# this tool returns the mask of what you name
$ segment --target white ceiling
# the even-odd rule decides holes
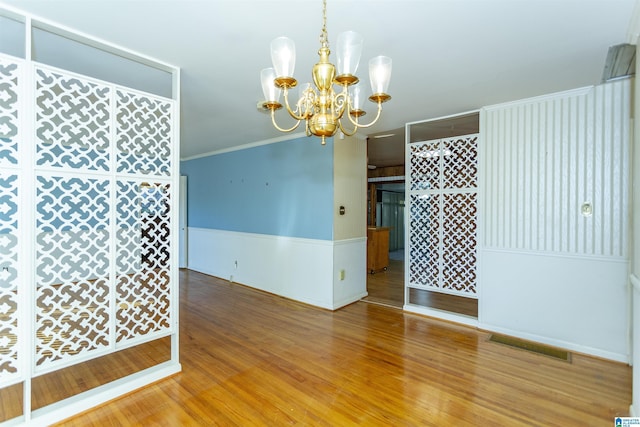
[[[351,29],[364,35],[365,43],[358,75],[365,78],[368,59],[380,53],[393,58],[393,73],[389,91],[393,99],[384,105],[383,116],[377,125],[361,133],[370,135],[403,128],[405,123],[475,110],[482,106],[600,83],[608,47],[627,42],[637,0],[327,0],[327,27],[332,45],[340,32]],[[291,37],[296,42],[297,58],[295,77],[300,81],[310,80],[310,69],[317,60],[318,40],[321,27],[322,0],[210,0],[206,1],[130,0],[66,0],[46,1],[14,0],[4,4],[180,67],[182,80],[181,157],[185,158],[283,136],[271,126],[269,116],[257,111],[256,105],[262,96],[259,79],[260,69],[270,66],[269,41],[280,35]],[[281,116],[283,124],[291,123]]]

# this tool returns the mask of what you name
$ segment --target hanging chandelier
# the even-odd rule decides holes
[[[295,43],[287,37],[278,37],[271,42],[271,55],[273,67],[261,70],[261,82],[265,100],[262,104],[262,108],[269,110],[274,127],[283,132],[290,132],[298,128],[301,122],[305,121],[305,132],[307,136],[314,135],[320,137],[324,146],[326,137],[332,137],[339,131],[348,136],[354,135],[358,129],[372,126],[380,117],[383,103],[392,98],[386,93],[390,79],[392,60],[385,56],[378,56],[369,60],[369,75],[372,91],[369,100],[377,104],[377,114],[373,121],[367,124],[361,124],[358,119],[366,114],[361,105],[363,100],[358,78],[355,74],[360,60],[363,42],[362,36],[352,31],[341,33],[337,40],[337,76],[335,66],[329,62],[330,51],[326,27],[326,0],[323,0],[323,19],[320,37],[319,62],[314,65],[311,73],[315,88],[309,83],[300,84],[299,97],[293,106],[289,103],[289,90],[297,86],[298,82],[293,76],[295,61]],[[278,101],[282,92],[284,99],[284,105],[290,116],[297,121],[291,128],[282,128],[276,123],[275,112],[284,106]],[[343,125],[344,117],[348,118],[349,124]],[[340,88],[338,93],[333,89],[334,84]]]

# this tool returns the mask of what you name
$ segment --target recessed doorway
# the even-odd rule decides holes
[[[404,291],[405,211],[405,188],[403,180],[393,182],[377,182],[369,185],[369,228],[368,257],[372,257],[371,250],[384,249],[383,259],[369,265],[367,275],[367,289],[368,295],[364,301],[402,308],[404,304]],[[384,242],[371,242],[375,240],[384,239]],[[375,212],[370,211],[375,208]]]

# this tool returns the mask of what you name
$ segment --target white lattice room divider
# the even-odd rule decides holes
[[[407,287],[427,290],[473,298],[477,298],[477,216],[478,134],[408,144],[407,163],[407,188],[409,205],[408,226],[408,246]]]
[[[40,423],[61,418],[96,404],[96,394],[108,399],[180,370],[177,347],[178,321],[177,224],[178,190],[178,100],[153,95],[0,53],[0,390],[23,383],[23,415],[12,418],[0,417],[0,423]],[[149,369],[124,386],[120,380],[118,391],[110,392],[108,383],[87,397],[87,403],[81,404],[81,396],[62,402],[48,413],[45,406],[37,415],[31,412],[31,381],[35,377],[166,336],[171,338],[171,360]]]
[[[19,199],[22,195],[20,188],[20,154],[18,148],[18,142],[22,137],[19,121],[21,117],[20,106],[18,97],[19,85],[22,85],[23,64],[19,61],[14,61],[0,57],[0,110],[0,258],[0,388],[23,380],[24,374],[24,365],[20,359],[23,355],[20,346],[19,331],[23,326],[23,306],[19,303],[22,295],[23,272],[18,267],[22,241],[19,237],[20,214],[19,207]]]

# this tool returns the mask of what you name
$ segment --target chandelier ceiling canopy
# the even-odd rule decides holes
[[[271,42],[271,55],[273,67],[261,70],[261,82],[265,100],[261,107],[270,111],[272,122],[275,128],[283,132],[289,132],[297,129],[301,122],[305,121],[305,132],[307,136],[314,135],[320,137],[324,146],[326,137],[332,137],[339,131],[349,136],[354,135],[358,129],[372,126],[381,115],[382,104],[392,98],[387,93],[391,73],[392,63],[391,58],[384,56],[378,56],[369,60],[369,77],[373,93],[368,99],[377,104],[376,117],[369,124],[361,124],[358,119],[366,114],[362,106],[363,96],[356,72],[359,63],[363,45],[363,37],[357,33],[349,31],[339,34],[337,41],[337,67],[329,62],[330,51],[326,27],[326,0],[323,0],[323,17],[320,39],[319,60],[311,70],[313,86],[309,83],[299,84],[293,76],[296,56],[294,42],[286,37],[278,37]],[[284,106],[296,123],[290,128],[282,128],[276,123],[275,112],[283,106],[280,102],[281,93],[284,98]],[[298,100],[291,106],[289,99],[289,90],[297,86],[299,95]],[[343,126],[345,116],[350,123]],[[339,89],[334,91],[334,85]]]

